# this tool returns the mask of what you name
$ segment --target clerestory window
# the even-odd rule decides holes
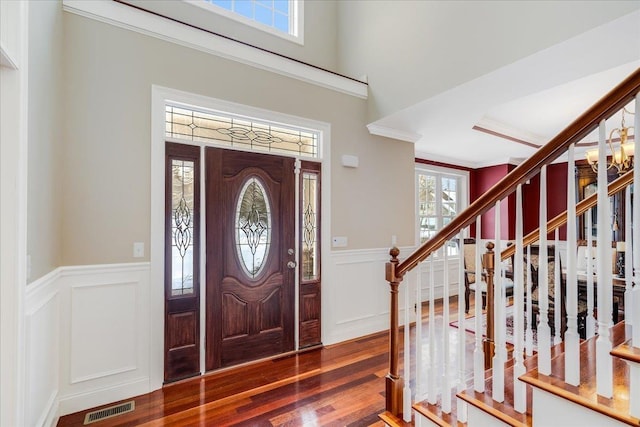
[[[302,43],[301,18],[300,20],[302,3],[300,0],[184,0],[190,3],[259,29]]]

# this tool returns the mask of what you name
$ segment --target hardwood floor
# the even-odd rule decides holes
[[[388,332],[383,332],[359,339],[302,353],[247,365],[172,384],[149,394],[134,397],[136,411],[92,424],[96,427],[109,426],[225,426],[229,425],[250,426],[383,426],[377,415],[384,411],[384,378],[388,369]],[[61,417],[58,426],[82,426],[86,411]],[[457,297],[451,299],[451,321],[457,310]],[[435,314],[442,313],[442,303],[436,303]],[[424,309],[423,320],[428,315]]]

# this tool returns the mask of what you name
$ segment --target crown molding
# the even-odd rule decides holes
[[[203,30],[179,23],[167,18],[134,8],[111,0],[63,0],[63,10],[85,17],[149,36],[174,43],[251,66],[360,98],[367,99],[369,85],[313,66],[216,35]]]
[[[458,158],[456,158],[434,154],[422,151],[416,151],[414,154],[415,157],[419,159],[455,165],[471,169],[479,168],[478,167],[477,163],[473,162],[463,161]]]
[[[380,136],[386,137],[403,141],[413,143],[415,143],[421,139],[422,135],[417,133],[399,130],[394,128],[378,125],[374,123],[371,123],[366,126],[370,134]]]

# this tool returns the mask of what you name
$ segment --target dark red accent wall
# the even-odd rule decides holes
[[[503,164],[499,165],[476,169],[470,173],[470,201],[472,202],[492,187],[508,174],[513,167],[512,165]],[[511,223],[515,217],[510,213],[515,212],[514,207],[509,201],[506,203],[501,203],[501,235],[502,239],[512,239],[514,235],[514,227]],[[495,215],[494,208],[482,215],[481,226],[481,238],[486,239],[493,239],[495,232]],[[471,229],[472,236],[476,237],[475,226]]]
[[[557,215],[565,211],[567,206],[567,163],[560,163],[558,164],[552,164],[547,167],[547,220],[551,219]],[[525,235],[539,227],[540,184],[540,179],[538,174],[530,180],[530,183],[523,186],[523,226]],[[566,241],[566,226],[562,226],[559,231],[559,238]],[[553,239],[555,234],[551,233],[548,238]]]
[[[551,164],[547,168],[547,219],[549,220],[566,210],[567,192],[567,163]],[[516,166],[506,164],[476,169],[470,173],[470,201],[472,202],[498,182]],[[539,174],[530,179],[528,184],[523,185],[523,227],[525,235],[538,228],[540,199],[540,183]],[[515,238],[515,222],[516,202],[514,193],[507,198],[507,203],[501,203],[501,238],[511,240]],[[493,209],[482,215],[482,239],[493,239],[495,231],[495,214]],[[559,232],[560,240],[566,240],[566,228],[564,225]],[[475,227],[471,228],[471,236],[476,236]],[[549,234],[549,239],[554,238],[553,234]]]

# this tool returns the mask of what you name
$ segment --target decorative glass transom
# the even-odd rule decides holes
[[[268,254],[271,241],[271,217],[270,206],[266,191],[258,177],[253,176],[246,181],[240,193],[236,210],[235,226],[236,232],[236,246],[240,263],[249,277],[254,278],[258,276],[263,266]]]
[[[318,174],[305,172],[303,175],[303,181],[302,204],[303,208],[302,217],[302,280],[314,280],[318,278],[318,217],[317,213],[318,207]]]
[[[277,125],[248,118],[216,112],[205,112],[185,107],[166,105],[166,136],[178,139],[203,142],[213,142],[227,146],[257,151],[279,153],[311,158],[319,158],[319,149],[318,145],[319,133],[315,131]]]
[[[171,180],[171,208],[172,246],[171,250],[172,260],[172,283],[171,292],[173,296],[193,293],[193,273],[194,269],[193,254],[194,242],[193,238],[194,226],[194,161],[172,159],[171,164],[172,175]]]

